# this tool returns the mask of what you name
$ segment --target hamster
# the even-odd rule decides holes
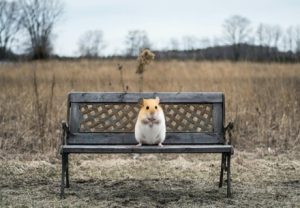
[[[138,115],[137,121],[135,125],[135,137],[138,144],[137,146],[141,146],[143,144],[153,144],[151,145],[157,144],[162,147],[162,143],[164,142],[166,135],[166,125],[164,113],[161,107],[160,105],[159,107],[160,100],[157,96],[155,99],[142,99],[140,103],[141,107],[141,108]]]

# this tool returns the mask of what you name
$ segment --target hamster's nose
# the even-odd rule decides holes
[[[151,114],[149,115],[152,115],[153,117],[154,113],[153,111],[149,113]]]

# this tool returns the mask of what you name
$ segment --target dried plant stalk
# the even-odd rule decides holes
[[[138,64],[137,68],[136,73],[139,74],[139,92],[142,92],[143,90],[143,83],[144,79],[143,75],[145,71],[145,66],[150,64],[154,59],[155,58],[155,54],[148,49],[144,49],[140,54],[138,57],[137,62],[138,60]]]
[[[120,81],[123,91],[126,92],[127,90],[125,86],[124,78],[123,73],[123,67],[120,63],[119,65],[118,63],[117,68],[120,73]]]
[[[39,143],[42,151],[45,151],[44,147],[49,147],[53,149],[54,145],[51,138],[48,146],[46,142],[46,133],[48,130],[48,133],[54,133],[50,130],[53,129],[52,120],[53,102],[54,94],[54,90],[56,83],[55,75],[53,74],[51,82],[50,93],[50,94],[47,100],[46,97],[42,97],[40,96],[44,94],[39,92],[39,87],[38,79],[37,77],[35,69],[33,72],[33,81],[32,79],[34,93],[34,97],[35,113],[36,123],[39,134],[39,139],[40,139]]]

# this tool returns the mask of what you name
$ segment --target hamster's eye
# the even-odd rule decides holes
[[[149,106],[147,106],[146,109],[149,110]]]
[[[155,106],[155,109],[157,109],[157,106]]]

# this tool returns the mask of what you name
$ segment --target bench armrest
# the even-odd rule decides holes
[[[62,121],[61,126],[62,124],[62,130],[61,143],[62,145],[66,145],[67,141],[66,143],[66,139],[69,133],[69,129],[67,124],[66,121]]]
[[[228,142],[226,143],[230,145],[231,145],[232,141],[232,134],[234,126],[234,123],[233,122],[229,122],[225,128],[224,127],[225,133],[225,134],[226,135],[226,132],[228,132],[228,141],[226,138],[226,137],[225,135],[225,140],[226,141]]]

